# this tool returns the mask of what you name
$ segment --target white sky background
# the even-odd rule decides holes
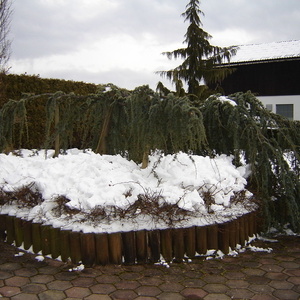
[[[160,77],[154,71],[163,70],[168,70],[180,64],[180,61],[168,60],[166,56],[160,54],[165,51],[171,51],[186,46],[182,44],[187,25],[181,16],[189,0],[13,0],[13,15],[11,25],[12,53],[9,65],[11,66],[10,73],[22,73],[33,74],[48,78],[56,78],[96,83],[112,83],[121,87],[130,89],[146,84],[155,89],[158,80],[170,87],[168,80]],[[201,0],[200,9],[206,14],[202,17],[203,29],[213,36],[210,43],[217,46],[225,46],[255,43],[273,42],[300,39],[300,0]]]

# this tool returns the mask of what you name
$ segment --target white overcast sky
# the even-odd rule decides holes
[[[189,0],[12,0],[13,13],[10,32],[12,41],[12,52],[9,64],[11,66],[10,73],[22,73],[33,74],[48,78],[56,78],[96,83],[112,83],[121,87],[132,89],[141,85],[148,84],[153,90],[159,80],[168,86],[168,80],[160,77],[154,71],[167,70],[178,65],[181,61],[169,61],[166,56],[160,55],[164,51],[170,51],[183,47],[184,34],[188,25],[181,16]],[[202,16],[203,29],[212,35],[211,44],[218,46],[224,46],[292,40],[300,40],[300,0],[202,0],[200,8],[206,16]]]

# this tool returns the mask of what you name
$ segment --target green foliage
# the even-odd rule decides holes
[[[255,193],[256,198],[260,200],[267,226],[279,223],[284,224],[289,222],[295,230],[300,230],[299,157],[299,146],[300,136],[299,127],[296,122],[291,121],[270,112],[264,108],[262,104],[258,101],[252,93],[249,92],[245,93],[239,93],[229,96],[233,103],[228,101],[220,101],[220,97],[212,96],[204,103],[202,110],[209,146],[217,154],[235,155],[235,165],[239,166],[242,158],[251,166],[251,175],[248,181],[249,189]],[[293,165],[289,165],[286,158],[288,154]]]
[[[166,96],[154,92],[147,86],[141,86],[132,91],[125,90],[112,85],[102,87],[95,93],[84,95],[60,92],[37,95],[24,95],[20,101],[9,100],[0,111],[0,151],[7,151],[18,148],[53,148],[55,139],[59,134],[61,151],[74,147],[83,149],[90,148],[96,152],[104,154],[121,154],[137,162],[141,162],[145,154],[157,149],[167,154],[182,151],[190,153],[205,155],[225,154],[234,156],[234,163],[238,166],[245,162],[251,167],[251,174],[248,180],[248,189],[253,192],[261,207],[267,226],[289,222],[296,231],[300,231],[300,219],[299,148],[300,136],[299,123],[288,120],[265,109],[251,92],[234,94],[228,97],[211,96],[200,106],[195,106],[196,101],[191,101],[188,96],[180,97],[170,93]],[[37,107],[44,110],[42,116],[38,121],[29,114],[30,110]],[[43,128],[43,133],[34,141],[29,140],[38,128]],[[59,108],[59,120],[54,116]]]
[[[183,58],[183,63],[174,69],[167,71],[160,71],[159,74],[166,77],[175,83],[177,92],[181,90],[180,84],[181,80],[187,83],[188,87],[188,93],[201,96],[203,89],[201,85],[202,80],[207,84],[217,82],[224,79],[233,70],[215,68],[215,65],[219,64],[225,60],[229,61],[231,56],[236,53],[236,47],[231,47],[225,48],[214,46],[209,43],[210,35],[201,28],[202,24],[199,16],[204,13],[199,8],[199,0],[190,0],[189,4],[186,6],[186,10],[182,15],[189,24],[185,37],[184,43],[186,43],[188,47],[178,49],[171,52],[163,52],[169,59],[173,58]]]

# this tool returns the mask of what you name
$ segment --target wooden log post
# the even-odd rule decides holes
[[[160,234],[159,230],[150,230],[152,231],[148,231],[149,258],[150,262],[158,262],[160,259],[161,248],[160,241]]]
[[[209,225],[207,228],[207,245],[208,249],[213,249],[217,250],[218,248],[218,225],[216,224],[212,225]]]
[[[15,217],[14,216],[13,222],[14,220],[15,237],[15,245],[18,247],[20,247],[22,244],[24,240],[24,234],[23,225],[24,221],[22,219]]]
[[[244,214],[242,218],[244,219],[245,240],[248,241],[249,239],[250,234],[249,233],[249,214]]]
[[[6,238],[6,220],[7,216],[6,214],[2,214],[1,216],[0,214],[0,241],[4,241]]]
[[[245,220],[243,216],[239,218],[239,236],[240,244],[242,247],[245,246],[246,239],[245,228]]]
[[[32,223],[32,240],[33,252],[36,253],[37,253],[42,250],[41,230],[41,224],[37,223]]]
[[[96,255],[96,263],[100,265],[105,265],[109,264],[109,249],[108,234],[106,233],[97,233],[99,234],[95,234]]]
[[[6,227],[7,237],[6,241],[7,243],[12,244],[15,240],[15,233],[14,218],[13,216],[9,216],[9,214],[6,218]]]
[[[70,244],[70,240],[69,235],[70,237],[70,231],[68,230],[61,230],[60,233],[60,243],[61,245],[60,250],[61,254],[61,258],[63,262],[67,262],[68,260],[71,256]]]
[[[85,266],[89,266],[90,267],[94,265],[96,261],[96,254],[95,237],[94,233],[81,233],[80,236],[81,248],[82,262]]]
[[[31,247],[33,243],[32,238],[32,222],[30,221],[24,221],[23,227],[24,235],[24,249],[27,250]]]
[[[120,265],[122,262],[122,238],[121,233],[113,233],[108,235],[109,248],[110,262],[110,263]]]
[[[160,237],[161,249],[161,253],[166,262],[171,262],[173,258],[172,238],[172,230],[170,229],[160,230]]]
[[[58,258],[61,254],[61,240],[60,236],[61,232],[60,228],[55,228],[51,227],[50,234],[50,241],[51,255],[53,259]]]
[[[230,245],[231,249],[233,249],[237,246],[236,229],[236,222],[237,224],[236,220],[233,220],[229,222],[229,247]]]
[[[254,223],[255,221],[254,214],[252,211],[249,215],[249,237],[253,237],[256,232],[254,230]]]
[[[177,229],[173,229],[173,244],[174,258],[174,262],[182,262],[184,257],[185,252],[184,237],[184,229],[179,228]]]
[[[69,233],[70,251],[70,255],[72,263],[77,264],[82,260],[81,244],[80,239],[80,232],[76,232],[72,231]]]
[[[235,219],[236,236],[236,244],[239,245],[237,244],[241,245],[240,229],[240,222],[239,218],[237,219]]]
[[[135,264],[136,258],[136,246],[135,235],[134,231],[129,231],[131,232],[124,232],[120,235],[122,235],[122,244],[123,248],[124,260],[125,264],[131,264],[129,265]]]
[[[207,244],[207,226],[202,226],[200,227],[196,227],[196,252],[199,254],[204,254],[206,253],[208,249]]]
[[[141,230],[136,232],[136,251],[137,263],[141,263],[142,264],[147,262],[148,261],[147,244],[147,235],[146,230]]]
[[[191,259],[195,257],[196,251],[196,231],[195,227],[192,227],[184,229],[184,236],[185,252],[187,256],[187,257],[191,258]]]
[[[218,249],[222,251],[224,254],[228,254],[229,252],[229,223],[227,222],[228,223],[219,224],[218,227]]]
[[[41,225],[40,230],[41,234],[42,252],[43,256],[51,254],[51,235],[50,237],[51,226],[49,225]]]

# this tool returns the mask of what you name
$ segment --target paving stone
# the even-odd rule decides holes
[[[158,286],[164,282],[159,278],[157,277],[145,277],[138,280],[141,283],[139,284],[145,285]]]
[[[300,268],[297,270],[294,269],[290,270],[285,270],[284,273],[290,276],[295,276],[300,277]]]
[[[261,276],[249,276],[244,280],[248,281],[251,284],[266,284],[271,281],[271,280],[265,277]]]
[[[15,276],[10,278],[9,278],[4,281],[6,285],[10,286],[21,287],[29,283],[29,278],[25,277]]]
[[[73,287],[65,291],[65,294],[69,297],[71,297],[83,299],[83,298],[88,296],[92,293],[91,292],[88,288],[78,287]]]
[[[274,288],[275,289],[292,289],[294,285],[293,283],[290,283],[286,281],[282,280],[281,281],[277,280],[272,280],[268,285]],[[299,281],[300,283],[300,280]]]
[[[65,294],[61,291],[52,290],[48,290],[39,294],[39,300],[62,300],[66,298]]]
[[[23,268],[19,269],[15,271],[14,270],[15,275],[19,276],[28,277],[33,276],[37,274],[38,274],[38,272],[36,268]]]
[[[150,269],[146,269],[143,273],[144,277],[146,277],[149,276],[147,277],[161,276],[163,275],[163,272],[161,270],[152,268],[148,268]]]
[[[226,280],[227,279],[223,276],[219,275],[206,275],[202,278],[205,282],[210,283],[224,283]]]
[[[72,287],[72,285],[69,281],[55,280],[47,284],[48,288],[50,289],[63,291]]]
[[[228,279],[244,279],[246,275],[240,271],[227,271],[223,276]]]
[[[285,269],[284,268],[278,265],[272,264],[268,264],[261,266],[261,269],[266,271],[267,272],[281,272]]]
[[[203,276],[203,273],[202,272],[197,270],[198,271],[189,271],[184,274],[185,276],[186,277],[194,279],[197,279]]]
[[[226,285],[231,288],[246,288],[250,285],[249,284],[246,280],[233,279],[231,280],[226,281]]]
[[[189,299],[195,299],[193,300],[200,299],[204,298],[207,294],[207,292],[202,289],[196,288],[186,288],[180,293],[184,296]]]
[[[277,273],[271,272],[266,274],[265,273],[265,277],[270,279],[273,280],[286,280],[288,277],[289,276],[283,273]]]
[[[222,294],[210,294],[204,297],[205,300],[227,300],[232,299],[226,295]]]
[[[0,270],[7,271],[16,271],[14,270],[20,269],[23,267],[18,263],[6,262],[8,263],[1,264],[0,266]]]
[[[250,290],[255,292],[264,293],[272,294],[272,293],[274,290],[274,288],[270,287],[272,286],[261,284],[252,284],[247,288]]]
[[[120,281],[120,280],[119,276],[114,275],[104,274],[105,275],[101,275],[97,277],[96,278],[97,282],[102,283],[114,283]]]
[[[115,287],[118,289],[131,290],[133,290],[139,287],[140,285],[140,283],[136,281],[122,281],[115,283]]]
[[[300,277],[291,277],[287,280],[290,282],[296,285],[300,285]]]
[[[283,255],[276,255],[275,258],[276,260],[281,261],[294,261],[295,259],[295,257]]]
[[[145,270],[145,266],[141,264],[139,265],[137,265],[123,266],[123,270],[127,272],[143,272]]]
[[[137,295],[134,291],[130,290],[118,290],[114,292],[109,296],[113,299],[124,300],[131,300],[136,298],[137,296]]]
[[[54,277],[58,280],[65,280],[70,281],[78,277],[78,274],[77,274],[73,272],[61,272],[54,275]]]
[[[273,295],[260,294],[259,295],[255,295],[252,299],[253,300],[277,300],[279,299],[272,296]]]
[[[97,284],[95,285],[94,285],[90,288],[93,293],[102,294],[109,294],[115,291],[117,289],[111,284]]]
[[[285,269],[298,269],[300,268],[300,264],[299,264],[295,262],[281,262],[279,265]]]
[[[143,274],[139,273],[132,272],[126,273],[126,272],[121,274],[118,276],[122,279],[127,280],[135,280],[139,279],[143,277]]]
[[[142,296],[137,296],[139,297],[135,298],[135,300],[155,300],[158,298],[154,297]]]
[[[96,283],[97,282],[93,279],[95,278],[85,277],[87,278],[83,277],[78,277],[80,278],[77,278],[71,281],[71,282],[74,286],[83,287],[89,287]]]
[[[203,289],[209,293],[226,293],[228,289],[228,287],[223,284],[219,284],[213,283],[215,284],[208,284],[203,287]]]
[[[31,282],[36,283],[45,283],[45,284],[50,282],[53,281],[54,281],[54,279],[53,275],[47,275],[39,274],[34,276],[33,276],[30,278]]]
[[[185,297],[184,297],[178,293],[167,292],[163,292],[163,293],[157,296],[157,299],[162,300],[185,300]]]
[[[230,289],[226,294],[232,298],[235,299],[251,299],[254,295],[255,294],[251,291],[247,289]]]
[[[0,288],[0,295],[7,297],[11,297],[20,293],[20,288],[18,287],[5,286]]]
[[[21,294],[11,297],[11,300],[39,300],[38,296],[37,295],[29,294],[21,293],[23,294]]]
[[[5,279],[9,278],[13,276],[13,273],[8,271],[0,270],[0,279]]]
[[[242,271],[242,272],[249,276],[263,276],[265,273],[266,275],[266,271],[259,269],[245,269],[243,270]]]
[[[165,274],[160,278],[165,282],[180,282],[184,280],[183,274]],[[184,275],[186,275],[185,272]]]
[[[135,291],[139,296],[156,296],[162,292],[160,289],[154,286],[140,286],[142,287],[138,287]]]
[[[180,284],[175,282],[166,282],[162,284],[158,287],[164,292],[179,292],[185,288]]]
[[[34,294],[38,294],[42,292],[47,290],[47,289],[46,285],[42,284],[35,283],[31,283],[26,285],[21,288],[22,292]]]
[[[107,295],[103,295],[97,294],[98,295],[92,294],[94,295],[91,295],[87,297],[83,298],[86,300],[111,300],[112,298]]]
[[[194,279],[188,278],[190,279],[186,279],[180,283],[185,287],[202,287],[207,283],[200,279]]]
[[[260,260],[259,258],[259,263],[264,265],[267,264],[267,265],[272,264],[276,264],[278,263],[278,259],[272,258],[261,258]]]
[[[291,290],[278,290],[274,291],[273,295],[279,299],[284,300],[298,300],[299,298],[299,293],[297,293]]]
[[[51,266],[47,266],[49,265],[42,267],[38,268],[40,274],[44,274],[53,275],[59,273],[60,271],[57,267]]]

